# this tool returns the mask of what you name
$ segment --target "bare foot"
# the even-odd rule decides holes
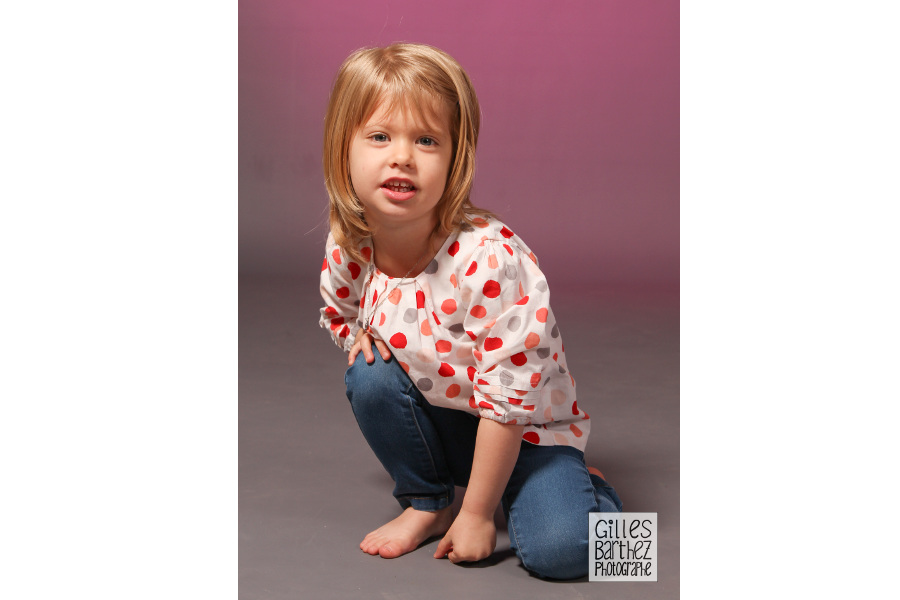
[[[450,506],[435,512],[419,511],[409,507],[399,516],[376,530],[369,533],[360,544],[360,548],[365,552],[371,555],[379,555],[384,558],[395,558],[414,550],[428,538],[446,533],[452,522],[452,516]]]
[[[589,474],[590,473],[596,475],[600,477],[605,480],[605,478],[603,474],[597,469],[593,467],[588,467]]]

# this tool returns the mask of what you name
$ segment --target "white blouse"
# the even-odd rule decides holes
[[[372,245],[370,238],[361,245],[361,252],[368,262],[362,265],[350,260],[329,235],[322,269],[320,291],[327,305],[321,309],[320,323],[344,351],[349,351],[359,330],[367,319],[376,337],[383,339],[423,396],[433,405],[462,410],[504,423],[524,424],[523,440],[540,445],[569,445],[584,450],[589,432],[589,416],[577,406],[574,380],[567,370],[563,343],[549,304],[549,288],[533,254],[520,238],[498,220],[477,218],[475,227],[465,225],[449,237],[425,270],[414,278],[393,278],[384,274],[371,263]]]

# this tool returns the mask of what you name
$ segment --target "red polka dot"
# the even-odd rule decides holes
[[[460,245],[458,241],[454,241],[451,245],[448,250],[448,252],[451,256],[455,256],[458,252],[460,248]]]
[[[500,348],[503,344],[503,340],[498,337],[489,337],[485,339],[484,346],[484,351],[491,351]]]
[[[372,304],[375,305],[377,304],[378,293],[376,289],[373,293]]]
[[[337,315],[338,313],[336,309],[330,306],[327,306],[324,311],[324,312],[326,316]]]
[[[400,349],[405,348],[407,344],[407,340],[406,336],[402,333],[396,333],[389,339],[389,343],[394,347]]]
[[[491,404],[485,401],[480,401],[478,404],[479,407],[485,409],[492,410],[495,408]]]
[[[341,331],[339,335],[339,337],[347,337],[349,333],[349,327],[345,325]]]
[[[481,228],[487,227],[488,223],[485,219],[480,217],[477,217],[473,219],[473,224],[478,227]]]
[[[558,353],[554,353],[553,358],[553,360],[558,362]]]
[[[577,416],[579,413],[579,411],[577,405],[577,401],[573,401],[572,408],[572,413]]]
[[[331,328],[334,329],[339,325],[346,323],[344,317],[338,317],[331,320]]]
[[[522,284],[520,281],[519,286],[519,294],[520,298],[525,297],[526,295]]]
[[[380,317],[379,326],[383,326],[386,320],[386,316],[384,312],[382,312]]]
[[[499,282],[492,280],[488,280],[484,285],[483,289],[483,293],[486,297],[491,298],[495,298],[499,296],[501,290]]]
[[[539,436],[536,432],[532,431],[528,431],[523,434],[523,439],[528,442],[534,444],[539,444],[540,440]]]
[[[449,353],[452,349],[452,345],[450,341],[444,340],[438,340],[435,345],[437,352],[442,353]]]
[[[458,287],[458,282],[455,274],[451,273],[450,277],[450,281],[451,283],[454,288]]]
[[[457,309],[457,305],[454,299],[449,299],[444,301],[441,305],[441,309],[444,313],[449,315],[454,313]]]
[[[536,311],[536,318],[539,322],[546,323],[548,316],[548,310],[545,308],[541,308]]]
[[[522,409],[530,411],[534,411],[535,409],[535,405],[522,405]]]
[[[470,396],[469,403],[469,405],[473,408],[477,408],[477,406],[474,395],[472,396]]]
[[[351,261],[347,265],[352,277],[354,280],[358,277],[361,272],[361,268],[359,264]]]
[[[522,403],[522,399],[520,398],[509,397],[508,399],[511,404],[516,405],[521,405]]]
[[[477,335],[472,332],[467,330],[466,333],[473,341],[476,341],[477,339]]]
[[[435,320],[438,325],[441,325],[441,322],[438,317],[436,313],[433,310],[432,314]]]
[[[525,354],[520,352],[511,356],[510,359],[513,364],[517,366],[521,366],[527,363],[527,358]]]
[[[417,307],[421,309],[425,307],[425,296],[423,291],[419,289],[416,293]]]
[[[462,388],[457,384],[452,384],[447,388],[446,395],[449,398],[454,398],[458,396]]]
[[[541,379],[541,373],[537,373],[532,374],[530,381],[531,385],[536,388],[539,383],[540,383]]]
[[[483,318],[487,313],[485,307],[480,305],[474,305],[470,311],[470,314],[475,318]]]
[[[509,245],[505,244],[503,244],[504,249],[512,256],[513,255],[513,251],[511,247]]]
[[[524,344],[526,349],[530,349],[536,347],[540,342],[540,336],[533,332],[528,334]]]
[[[360,250],[363,256],[366,260],[367,262],[371,262],[371,258],[372,250],[370,247],[364,247]]]
[[[499,366],[496,364],[494,365],[493,365],[484,372],[487,373],[488,373],[496,369]]]
[[[537,259],[533,252],[529,252],[529,258],[536,264],[538,263]]]
[[[341,264],[341,259],[340,250],[338,249],[334,249],[332,253],[333,260],[338,264]]]
[[[338,298],[344,299],[350,296],[350,292],[348,287],[342,287],[337,289],[335,293]]]
[[[504,226],[501,230],[500,234],[507,238],[509,238],[513,236],[513,232],[506,227]]]
[[[570,424],[569,428],[576,437],[580,438],[583,434],[583,433],[576,425],[572,424]]]
[[[467,374],[470,381],[474,381],[474,377],[477,371],[474,367],[470,366],[468,367],[467,368]]]
[[[515,303],[518,305],[525,305],[529,301],[529,297],[528,296],[524,296],[517,302]]]
[[[477,262],[473,261],[469,267],[466,273],[466,276],[469,276],[473,274],[477,269]]]
[[[328,267],[327,257],[326,256],[323,260],[322,269],[320,270],[324,271],[329,268]]]
[[[401,367],[408,373],[409,373],[410,368],[408,364],[404,362],[400,361],[398,361]]]
[[[437,372],[444,377],[450,377],[455,375],[455,371],[449,364],[445,363],[441,363],[441,365]]]

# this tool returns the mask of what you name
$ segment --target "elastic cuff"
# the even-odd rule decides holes
[[[398,497],[397,499],[403,509],[410,507],[420,511],[434,512],[447,507],[452,504],[454,497],[454,491],[451,487],[450,495],[446,495],[427,497]]]

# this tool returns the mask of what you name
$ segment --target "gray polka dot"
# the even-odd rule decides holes
[[[417,310],[412,308],[408,308],[404,313],[403,320],[407,323],[415,323],[417,320]]]
[[[504,273],[506,278],[510,280],[515,280],[518,276],[518,272],[517,268],[513,265],[506,265]]]
[[[514,382],[514,378],[512,374],[505,370],[502,370],[499,375],[501,383],[505,386],[510,386]]]
[[[553,329],[552,327],[551,334],[552,338],[556,338],[559,337],[559,331],[557,325],[554,324]]]
[[[437,272],[438,268],[438,263],[436,260],[432,260],[429,264],[425,269],[424,272],[427,274],[433,274]]]
[[[363,328],[363,322],[359,319],[357,319],[356,323],[358,328]]]
[[[460,230],[466,232],[470,232],[475,231],[473,227],[467,223],[463,223],[460,227]]]
[[[518,316],[514,316],[507,322],[507,329],[510,331],[517,331],[521,326],[521,318]]]
[[[550,377],[549,377],[545,380],[544,385],[546,386],[550,381]]]
[[[541,280],[535,286],[538,290],[542,292],[546,292],[548,290],[548,286],[546,282],[547,281]]]
[[[559,371],[561,374],[565,374],[566,373],[566,369],[561,365],[558,365]]]
[[[359,306],[360,302],[361,301],[357,299],[357,300],[354,301],[354,305],[357,306]]]
[[[421,378],[416,382],[416,386],[420,391],[425,392],[429,392],[433,387],[433,383],[431,379],[425,378]]]
[[[539,358],[543,359],[547,358],[550,354],[550,349],[549,347],[545,347],[543,348],[537,348],[536,352]]]
[[[459,339],[465,332],[463,324],[459,323],[455,323],[447,329],[454,338]]]

